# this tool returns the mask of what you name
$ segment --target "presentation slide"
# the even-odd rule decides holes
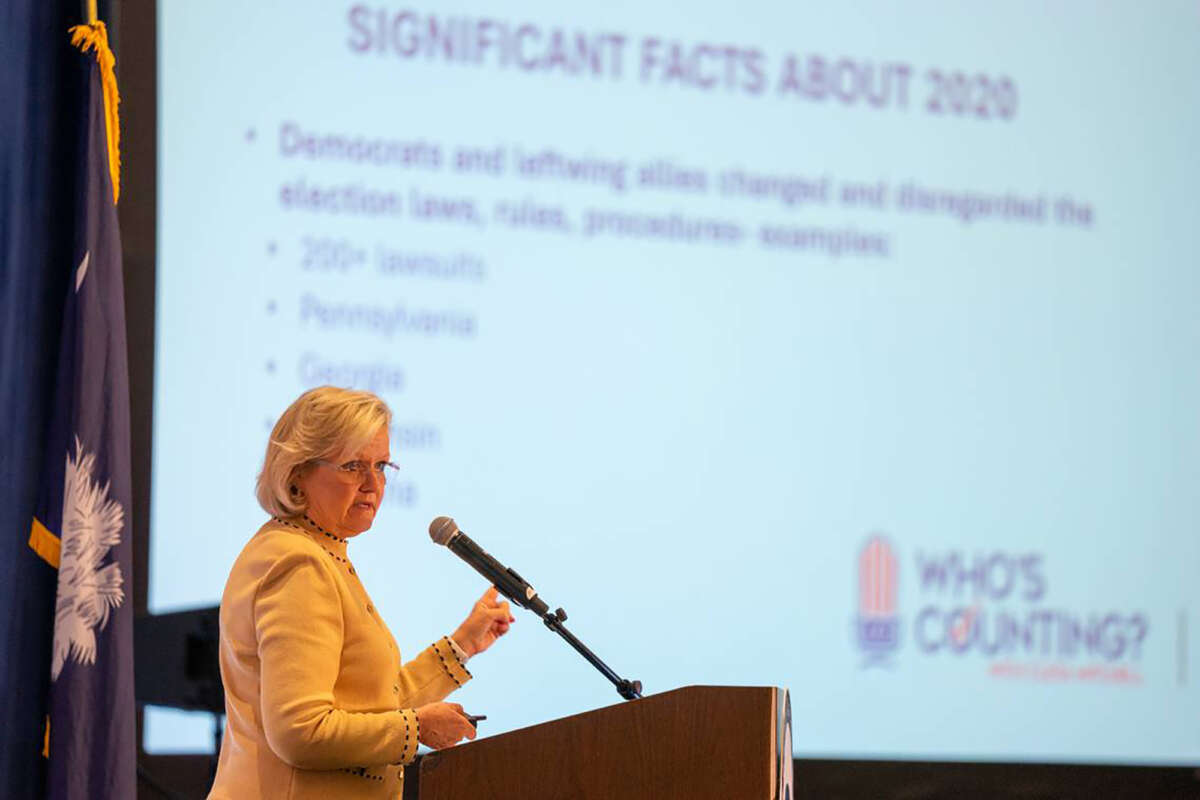
[[[371,530],[352,541],[349,555],[407,657],[454,630],[487,583],[426,533],[431,519],[443,514],[570,616],[566,625],[619,673],[655,693],[693,684],[786,686],[792,692],[795,754],[805,757],[1192,764],[1200,760],[1200,269],[1200,103],[1200,6],[1195,2],[634,3],[446,2],[421,6],[305,0],[228,7],[159,0],[159,186],[150,611],[216,605],[235,556],[266,518],[252,493],[272,423],[304,389],[328,383],[376,391],[392,407],[391,454],[400,467]],[[532,615],[518,609],[511,634],[468,664],[476,679],[455,696],[491,735],[621,701],[613,686]],[[209,747],[212,719],[154,710],[147,719],[147,749],[162,752]]]

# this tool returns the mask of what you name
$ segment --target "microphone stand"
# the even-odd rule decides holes
[[[565,640],[591,664],[616,686],[617,690],[621,697],[627,700],[641,699],[642,685],[640,681],[624,679],[619,676],[562,624],[568,618],[566,613],[561,607],[552,612],[546,612],[542,617],[544,624],[550,629],[557,633]]]
[[[552,612],[548,611],[548,605],[514,569],[504,567],[462,532],[451,517],[436,517],[430,524],[430,537],[436,543],[446,546],[491,583],[496,590],[517,605],[527,609],[541,617],[546,626],[557,633],[591,664],[616,686],[618,693],[626,700],[641,699],[642,683],[621,678],[564,626],[567,614],[561,607]]]

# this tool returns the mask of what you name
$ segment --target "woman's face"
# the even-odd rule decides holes
[[[377,463],[390,461],[388,429],[384,425],[359,452],[344,454],[338,459],[330,459],[336,464],[315,463],[306,468],[296,481],[307,498],[307,513],[318,525],[341,537],[354,536],[369,529],[383,498],[385,486],[384,478],[374,467]],[[340,470],[334,465],[357,460],[370,466],[362,476]]]

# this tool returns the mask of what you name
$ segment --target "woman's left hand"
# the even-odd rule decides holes
[[[490,587],[474,605],[468,616],[453,634],[453,640],[471,657],[486,650],[501,636],[508,632],[511,623],[516,621],[511,615],[508,601],[497,602],[498,592],[495,587]]]

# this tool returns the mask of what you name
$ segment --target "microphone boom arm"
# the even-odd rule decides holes
[[[494,584],[499,592],[518,605],[526,608],[541,618],[545,625],[560,636],[601,673],[614,684],[622,698],[629,700],[641,698],[642,686],[641,681],[623,679],[571,632],[563,624],[567,618],[566,612],[560,607],[551,613],[545,603],[535,592],[531,597],[517,597],[505,586]],[[529,585],[512,567],[505,569],[504,573],[515,579],[518,585]]]
[[[642,685],[640,681],[623,679],[597,656],[562,624],[567,618],[567,614],[561,607],[552,612],[548,612],[542,616],[543,621],[546,626],[557,633],[565,640],[591,664],[615,685],[620,696],[627,700],[641,699]]]
[[[563,625],[568,616],[561,607],[551,612],[546,602],[538,596],[537,591],[513,569],[503,565],[462,532],[451,517],[438,517],[431,522],[429,530],[431,538],[435,543],[445,546],[466,562],[513,603],[529,610],[541,618],[547,627],[557,633],[602,674],[615,685],[622,698],[632,700],[641,698],[642,686],[641,681],[624,679],[619,676]]]

